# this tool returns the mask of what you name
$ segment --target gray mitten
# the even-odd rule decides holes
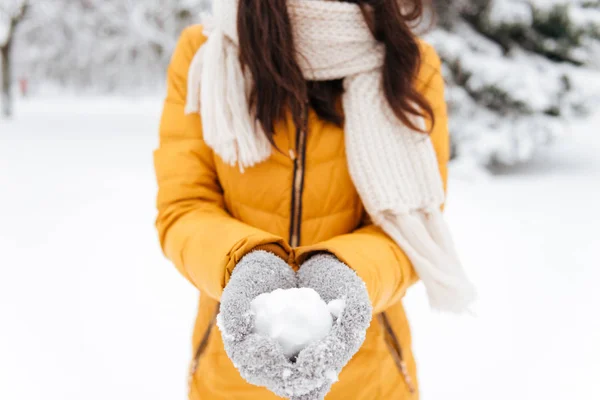
[[[285,261],[271,253],[264,251],[253,251],[242,258],[234,270],[227,286],[222,294],[220,312],[217,318],[217,324],[221,332],[226,352],[244,379],[254,385],[266,387],[280,396],[286,396],[288,392],[284,391],[287,374],[293,369],[293,364],[285,355],[279,343],[270,338],[253,333],[254,325],[254,317],[251,311],[251,303],[258,295],[271,292],[277,289],[288,289],[297,287],[297,277],[294,271]]]
[[[324,399],[327,394],[330,390],[333,382],[328,382],[317,388],[309,392],[302,395],[293,395],[289,400],[320,400]],[[290,390],[295,390],[294,388]]]
[[[294,366],[297,374],[293,377],[301,388],[303,382],[308,382],[320,383],[320,388],[327,391],[319,397],[298,397],[298,399],[321,399],[337,379],[339,373],[359,349],[363,343],[372,318],[372,307],[365,284],[357,274],[334,256],[329,254],[319,254],[312,257],[301,266],[299,273],[299,287],[313,288],[327,304],[333,300],[344,300],[344,307],[335,321],[331,331],[327,337],[310,345],[299,353]]]
[[[371,320],[372,308],[364,282],[348,267],[332,255],[322,254],[314,256],[304,263],[298,275],[279,257],[263,251],[255,251],[245,256],[237,265],[221,298],[221,309],[217,322],[222,334],[226,352],[244,379],[254,385],[266,387],[277,395],[295,400],[321,400],[328,393],[338,374],[361,346]],[[328,336],[302,350],[294,362],[286,357],[280,344],[270,338],[253,333],[254,317],[251,311],[251,301],[259,295],[279,289],[289,289],[299,287],[313,288],[327,304],[333,300],[343,300],[344,308],[336,318]]]

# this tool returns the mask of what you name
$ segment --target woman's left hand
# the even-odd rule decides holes
[[[319,254],[312,257],[302,265],[298,273],[299,286],[315,289],[324,301],[328,303],[334,300],[343,300],[343,308],[335,320],[330,333],[325,338],[310,345],[299,353],[294,366],[293,373],[287,382],[297,394],[305,382],[320,383],[320,387],[309,394],[298,397],[293,397],[294,400],[313,399],[321,399],[328,392],[331,385],[337,381],[338,375],[342,369],[351,359],[363,343],[372,318],[372,306],[364,283],[358,275],[346,265],[330,254]]]

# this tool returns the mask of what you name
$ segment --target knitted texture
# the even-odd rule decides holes
[[[325,302],[343,298],[345,306],[336,321],[330,334],[320,342],[314,343],[300,353],[297,360],[298,367],[310,372],[313,380],[318,379],[326,380],[339,374],[343,367],[348,363],[364,342],[366,331],[370,324],[373,310],[365,284],[355,272],[331,254],[319,254],[312,257],[301,266],[298,274],[300,287],[313,288]],[[316,364],[312,360],[320,360]]]
[[[242,258],[235,268],[221,298],[220,312],[217,318],[217,325],[221,332],[225,350],[242,377],[252,384],[265,387],[282,397],[288,397],[289,385],[285,372],[293,370],[294,364],[285,357],[283,350],[278,342],[271,338],[254,333],[254,316],[251,311],[251,303],[258,295],[271,292],[277,289],[289,289],[297,287],[297,276],[285,261],[273,254],[263,251],[253,251]],[[310,382],[305,380],[294,384],[302,389],[301,394],[308,393],[322,386],[322,382]]]
[[[297,275],[286,262],[273,254],[263,251],[253,251],[242,258],[233,271],[231,278],[223,292],[217,323],[222,335],[225,350],[242,377],[252,384],[265,387],[281,397],[297,400],[322,400],[336,381],[339,373],[361,347],[372,318],[372,308],[365,284],[354,271],[333,256],[321,254],[312,257],[302,265]],[[286,358],[280,344],[276,340],[253,332],[255,316],[251,313],[251,303],[258,295],[278,289],[289,289],[296,287],[313,288],[325,302],[339,299],[344,301],[343,310],[336,318],[329,334],[321,340],[312,343],[301,351],[294,362]]]
[[[464,311],[475,298],[475,291],[458,260],[449,231],[441,215],[440,209],[445,197],[434,150],[429,137],[406,126],[396,117],[383,92],[381,70],[385,54],[382,46],[373,36],[357,4],[320,0],[287,0],[297,53],[297,61],[307,80],[327,80],[344,78],[345,92],[343,96],[346,148],[349,172],[366,210],[375,224],[379,225],[406,253],[427,289],[430,303],[436,309],[458,312]],[[273,148],[249,111],[247,99],[252,77],[244,75],[238,56],[236,14],[239,0],[220,0],[215,3],[214,18],[207,42],[195,56],[188,78],[188,99],[186,113],[199,112],[202,116],[204,140],[224,161],[243,170],[269,158]],[[413,117],[417,126],[426,126],[423,117]]]

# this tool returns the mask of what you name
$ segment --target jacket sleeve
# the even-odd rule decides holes
[[[296,255],[300,263],[316,252],[325,251],[333,254],[357,272],[366,284],[373,307],[374,313],[380,313],[399,301],[405,294],[407,289],[419,279],[410,261],[400,247],[379,228],[371,223],[366,217],[363,226],[357,230],[349,234],[338,236],[319,244],[298,249]],[[447,111],[444,96],[444,84],[441,72],[441,61],[433,49],[425,45],[423,64],[420,75],[417,81],[417,87],[430,103],[434,111],[435,117],[435,122],[431,137],[437,156],[440,171],[445,187],[447,183],[447,163],[449,159],[449,136],[447,122]]]
[[[158,186],[156,226],[163,251],[185,277],[206,295],[218,300],[237,262],[250,251],[256,248],[268,250],[287,260],[291,251],[288,244],[281,238],[245,224],[231,216],[226,209],[223,193],[216,170],[214,154],[203,140],[200,116],[196,115],[184,115],[187,86],[187,73],[194,54],[205,40],[199,26],[186,29],[182,35],[176,48],[168,72],[168,88],[160,125],[160,145],[153,155]]]

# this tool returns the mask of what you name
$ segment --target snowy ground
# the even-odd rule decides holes
[[[156,143],[160,102],[156,100],[91,99],[75,100],[51,98],[18,104],[19,114],[14,122],[0,121],[0,400],[77,400],[184,399],[190,331],[195,309],[196,292],[161,256],[153,228],[155,187],[151,158]],[[413,326],[424,400],[503,400],[558,399],[590,400],[600,398],[600,321],[598,317],[600,236],[600,152],[599,117],[573,129],[573,136],[527,167],[500,171],[492,178],[452,179],[448,211],[465,263],[479,287],[481,300],[475,309],[476,317],[457,318],[433,314],[426,308],[422,288],[413,289],[406,300]]]

